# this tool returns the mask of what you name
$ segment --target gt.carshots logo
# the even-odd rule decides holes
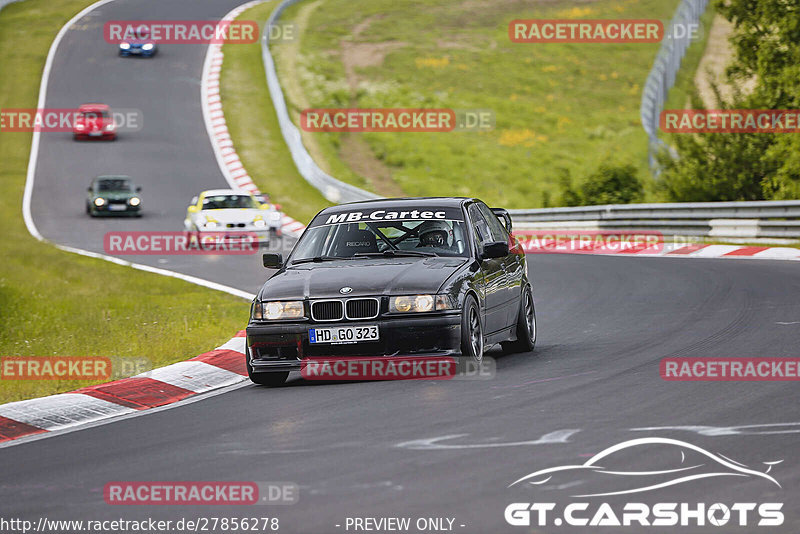
[[[782,486],[768,473],[783,460],[763,462],[766,467],[764,471],[752,469],[742,463],[708,451],[690,443],[666,438],[651,437],[631,440],[610,447],[593,456],[583,464],[558,466],[533,472],[511,483],[508,487],[525,486],[536,488],[571,487],[583,487],[585,491],[571,497],[583,500],[566,504],[528,501],[511,503],[504,509],[504,519],[509,525],[527,527],[533,526],[566,525],[581,527],[612,526],[779,526],[784,524],[783,503],[773,502],[689,502],[669,501],[649,503],[638,501],[610,504],[585,499],[644,493],[709,478],[726,477],[748,478],[779,487]],[[674,465],[642,466],[636,465],[643,457],[660,459],[670,457],[676,460]],[[632,462],[636,467],[624,468]]]

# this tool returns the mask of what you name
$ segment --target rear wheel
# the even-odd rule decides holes
[[[517,341],[502,342],[502,346],[505,352],[510,353],[530,352],[534,350],[537,332],[535,309],[531,288],[529,286],[524,289],[520,303],[520,307],[517,320],[516,333]]]
[[[478,362],[482,361],[484,349],[484,341],[479,307],[474,297],[468,296],[465,301],[464,307],[462,312],[461,329],[461,351],[463,356],[471,358]]]

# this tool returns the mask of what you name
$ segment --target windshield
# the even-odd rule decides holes
[[[377,255],[406,255],[464,257],[468,255],[464,221],[452,220],[406,220],[404,221],[330,224],[309,228],[303,235],[289,260],[294,262],[316,258],[340,258],[344,259],[366,257]]]
[[[98,181],[96,188],[99,191],[105,192],[112,191],[132,191],[132,185],[130,181],[126,179],[104,179]]]
[[[106,118],[110,117],[108,111],[104,110],[100,111],[87,111],[82,113],[82,118],[89,120],[100,118],[101,117]]]
[[[248,208],[259,208],[259,204],[249,195],[214,195],[212,196],[208,196],[203,199],[203,210],[225,209]]]

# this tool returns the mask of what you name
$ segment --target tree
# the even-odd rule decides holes
[[[616,164],[609,162],[604,162],[599,166],[598,170],[591,174],[578,190],[574,189],[568,174],[560,176],[560,181],[562,192],[562,204],[568,206],[614,204],[622,204],[640,201],[643,196],[643,186],[640,180],[635,166],[628,164]]]
[[[679,158],[675,161],[665,152],[658,157],[663,169],[661,185],[668,199],[679,201],[748,200],[797,198],[800,193],[800,138],[795,134],[738,134],[714,133],[693,135],[680,134],[673,137]],[[727,70],[727,81],[735,87],[745,80],[756,79],[755,89],[747,96],[738,91],[726,102],[715,88],[718,107],[724,109],[800,109],[800,0],[717,0],[716,6],[720,13],[734,24],[734,32],[731,38],[735,59]],[[696,95],[691,106],[698,108],[704,106]]]

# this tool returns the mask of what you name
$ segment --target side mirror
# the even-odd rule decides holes
[[[189,212],[192,213],[196,213],[200,211],[198,207],[196,205],[192,205],[187,208],[188,213]]]
[[[93,191],[92,187],[88,187],[87,189],[88,190],[86,191],[91,193]]]
[[[136,192],[140,192],[142,191],[142,187],[141,186],[137,186],[135,190]]]
[[[283,261],[282,254],[278,253],[265,253],[262,255],[263,267],[271,269],[280,269],[283,265]]]
[[[508,233],[511,234],[512,232],[512,220],[510,215],[506,209],[500,208],[491,208],[491,210],[500,220],[504,225]]]
[[[488,259],[504,257],[509,254],[509,249],[508,242],[503,241],[501,242],[495,242],[484,245],[484,251],[483,249],[482,259]]]

